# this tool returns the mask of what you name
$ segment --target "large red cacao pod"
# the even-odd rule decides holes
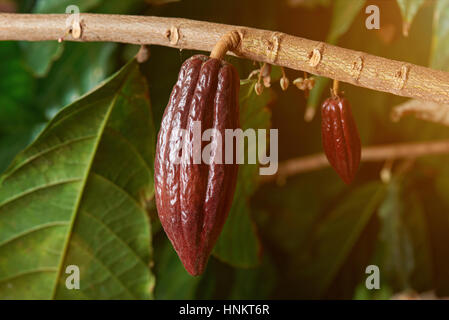
[[[155,162],[155,195],[158,214],[163,227],[185,268],[192,276],[203,273],[209,257],[222,229],[231,206],[236,184],[238,168],[235,160],[232,164],[225,164],[225,129],[239,129],[239,92],[240,82],[237,70],[231,65],[221,60],[201,55],[196,55],[185,61],[181,68],[177,82],[173,89],[163,117],[157,143]],[[189,161],[174,162],[171,156],[179,151],[179,146],[184,143],[178,133],[178,129],[187,129],[187,137],[193,138],[193,121],[200,121],[202,132],[213,127],[221,133],[223,144],[211,144],[211,155],[220,151],[215,148],[220,148],[223,160],[222,165],[216,162],[195,164],[190,156]],[[235,159],[235,146],[233,149]]]
[[[361,154],[361,144],[359,135],[356,124],[353,118],[349,102],[346,98],[338,96],[328,98],[323,104],[321,109],[322,119],[322,142],[325,153],[331,165],[346,184],[350,184],[353,180],[360,164]]]

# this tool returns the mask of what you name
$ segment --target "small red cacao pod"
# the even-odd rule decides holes
[[[185,61],[181,68],[177,82],[172,91],[170,99],[164,113],[158,137],[155,160],[155,197],[159,218],[166,233],[187,271],[194,276],[203,273],[209,257],[223,227],[231,206],[236,185],[238,169],[235,159],[235,146],[232,147],[234,160],[232,164],[225,164],[225,129],[239,129],[239,94],[240,82],[238,72],[232,65],[220,60],[201,55],[196,55]],[[179,145],[186,145],[179,133],[179,129],[185,129],[187,139],[194,139],[194,124],[199,120],[201,124],[201,134],[207,129],[213,128],[221,134],[222,143],[209,143],[210,155],[222,152],[222,162],[214,161],[207,163],[193,161],[192,156],[177,162],[173,160],[173,155],[179,153]],[[187,151],[191,156],[195,151],[191,144]],[[205,142],[200,142],[203,150]]]
[[[323,104],[321,109],[322,121],[322,142],[325,153],[329,162],[345,183],[350,184],[354,178],[360,163],[361,155],[361,144],[359,135],[356,124],[353,118],[349,101],[343,97],[336,96],[327,99]]]

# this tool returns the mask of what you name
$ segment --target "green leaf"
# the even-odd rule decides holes
[[[45,109],[47,113],[55,113],[63,106],[71,103],[96,86],[108,76],[110,75],[114,67],[113,59],[117,44],[113,43],[66,43],[66,49],[61,57],[53,66],[47,77],[39,81],[38,92],[38,103],[39,107]],[[74,66],[76,66],[76,72],[74,72]]]
[[[35,79],[25,68],[20,58],[20,49],[16,42],[4,42],[0,47],[0,70],[2,70],[2,76],[0,80],[0,172],[3,172],[18,152],[22,150],[29,144],[36,126],[46,121],[44,114],[34,107],[33,102],[33,97],[35,93]]]
[[[381,254],[381,268],[385,277],[389,278],[388,283],[395,284],[396,289],[403,290],[408,289],[410,285],[409,280],[411,274],[414,268],[414,253],[410,235],[403,222],[404,210],[400,195],[401,189],[398,181],[394,180],[388,185],[387,194],[379,209],[379,216],[381,220],[381,229],[379,237],[380,243],[379,243]]]
[[[327,43],[336,44],[341,36],[347,32],[357,15],[365,4],[365,0],[360,1],[346,0],[335,0],[334,4],[332,20],[330,30],[326,40]],[[311,91],[307,103],[307,108],[315,110],[320,103],[323,92],[328,85],[330,79],[322,77],[316,77],[314,87]]]
[[[59,112],[33,144],[19,155],[5,174],[1,177],[0,202],[0,298],[6,299],[151,299],[154,279],[148,267],[151,257],[151,244],[149,220],[142,203],[153,194],[153,167],[155,134],[146,84],[136,62],[132,61],[97,89]],[[80,290],[68,290],[65,285],[66,277],[65,270],[68,265],[77,265],[80,270]]]
[[[407,196],[408,201],[402,200],[405,206],[403,218],[403,222],[408,233],[413,247],[414,259],[414,267],[412,272],[410,275],[410,282],[413,288],[418,291],[426,291],[432,289],[434,267],[429,225],[427,221],[426,214],[422,203],[417,194],[413,193]]]
[[[355,291],[353,299],[356,300],[387,300],[392,298],[394,292],[391,287],[386,283],[381,285],[379,289],[373,290],[367,289],[366,284],[364,283],[360,283],[357,287]]]
[[[2,172],[7,169],[7,168],[16,155],[21,151],[31,142],[33,134],[33,130],[17,130],[16,132],[12,133],[1,134],[0,139],[0,172]]]
[[[403,33],[407,36],[411,25],[418,11],[421,7],[424,4],[425,0],[397,0],[398,5],[399,5],[404,22],[403,25]],[[441,1],[444,2],[446,1]]]
[[[41,0],[36,2],[36,4],[33,10],[33,13],[44,13],[48,14],[53,13],[65,13],[67,7],[71,5],[75,5],[79,8],[81,13],[87,11],[103,2],[103,0],[78,0],[75,2],[72,0],[45,0],[43,1]]]
[[[214,254],[217,258],[234,266],[239,267],[251,267],[259,264],[259,256],[260,246],[258,238],[255,231],[255,227],[250,216],[249,199],[256,189],[259,172],[258,164],[247,164],[246,160],[244,165],[240,165],[237,186],[232,207],[225,225],[214,250]],[[261,96],[257,96],[254,91],[255,81],[241,85],[240,93],[240,118],[242,129],[245,130],[249,128],[260,129],[266,129],[270,127],[270,114],[266,108],[272,97],[272,92],[266,89]],[[247,148],[252,152],[256,152],[256,145],[248,145]]]
[[[125,1],[119,0],[110,0],[106,1],[102,1],[101,5],[95,8],[94,12],[102,13],[107,14],[123,14],[138,13],[140,8],[142,10],[145,3],[145,0],[129,0]]]
[[[361,235],[368,223],[375,213],[384,196],[385,188],[381,183],[375,182],[364,186],[356,190],[343,199],[341,203],[331,212],[324,217],[319,223],[311,236],[309,244],[303,253],[300,257],[298,265],[296,266],[299,280],[302,286],[301,291],[309,298],[319,298],[323,296],[351,252],[352,249]]]
[[[23,51],[24,58],[34,75],[38,77],[44,77],[49,71],[54,61],[58,60],[61,56],[64,50],[64,44],[59,43],[56,41],[45,41],[41,42],[22,42],[21,44]],[[43,1],[37,1],[32,13],[37,13],[41,14],[48,13],[65,13],[67,6],[75,4],[72,0],[47,0]],[[103,0],[83,0],[75,2],[81,12],[85,12],[89,10],[100,3]]]
[[[307,100],[307,106],[306,108],[310,110],[310,109],[314,110],[314,115],[316,111],[322,100],[322,97],[323,93],[328,86],[331,80],[330,78],[316,76],[315,79],[315,84],[313,88],[310,92],[309,96]]]
[[[64,50],[64,45],[55,41],[43,41],[39,42],[21,42],[21,46],[23,53],[24,59],[28,66],[31,72],[37,77],[42,77],[46,76],[50,69],[53,62],[60,58]]]
[[[449,1],[438,1],[436,2],[434,15],[432,45],[431,62],[430,64],[432,68],[448,71],[449,69]]]
[[[379,210],[379,216],[381,220],[381,226],[374,264],[378,265],[382,271],[381,287],[388,286],[396,292],[413,289],[418,292],[432,290],[434,267],[432,253],[433,249],[431,243],[430,230],[425,211],[418,193],[404,188],[402,179],[394,178],[387,188],[387,195]]]
[[[239,300],[244,299],[268,299],[275,286],[277,278],[276,271],[277,271],[272,262],[267,255],[264,255],[264,259],[259,267],[250,269],[234,269],[235,273],[234,276],[235,278],[230,297],[229,298],[233,300],[235,299]]]
[[[2,76],[0,80],[0,132],[7,132],[12,133],[21,129],[25,129],[39,121],[43,121],[44,117],[33,109],[30,106],[35,89],[35,84],[32,76],[24,67],[22,62],[19,57],[20,52],[16,43],[10,42],[5,42],[0,48],[0,70],[2,70]]]
[[[354,20],[357,15],[365,4],[365,0],[354,1],[352,0],[335,0],[334,3],[333,13],[330,31],[327,38],[326,42],[333,44],[335,44],[342,35],[347,32]]]
[[[295,257],[301,251],[303,246],[307,244],[307,241],[315,223],[320,217],[323,210],[327,209],[328,203],[333,201],[346,187],[340,178],[330,169],[306,173],[287,179],[285,185],[269,184],[265,184],[260,187],[255,196],[256,200],[252,203],[257,213],[253,216],[264,240],[274,243],[283,254]]]
[[[313,8],[317,7],[322,6],[326,7],[330,5],[331,1],[330,3],[331,0],[291,0],[287,3],[292,7],[301,6],[313,9]]]
[[[250,209],[246,199],[238,194],[241,188],[237,188],[235,198],[233,202],[232,207],[225,225],[213,252],[214,256],[220,260],[236,267],[253,267],[259,263],[259,257],[260,245],[255,231],[255,227],[250,216]],[[239,181],[243,176],[239,174]]]
[[[24,58],[34,75],[38,77],[43,77],[47,75],[51,69],[54,62],[60,59],[64,59],[64,63],[69,66],[77,65],[80,72],[79,76],[73,75],[79,78],[93,69],[97,72],[97,78],[101,73],[101,65],[96,65],[92,59],[99,60],[103,65],[111,62],[100,51],[98,56],[94,55],[95,51],[86,50],[86,45],[78,43],[74,44],[66,43],[61,44],[56,41],[45,41],[41,42],[21,42]],[[117,1],[89,0],[76,1],[80,13],[92,11],[103,13],[112,13],[125,14],[134,11],[142,6],[143,0]],[[47,0],[37,2],[35,7],[32,13],[65,13],[67,7],[74,4],[72,0]],[[67,55],[72,57],[76,56],[79,61],[75,61],[65,60],[62,52],[75,50],[75,52]],[[109,44],[96,44],[90,47],[98,46],[98,50],[107,50],[111,47],[117,47],[111,43]],[[86,55],[78,54],[85,51]],[[63,83],[68,81],[61,81]]]

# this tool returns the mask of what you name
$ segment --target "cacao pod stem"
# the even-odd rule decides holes
[[[338,80],[334,80],[333,83],[333,87],[331,91],[332,96],[333,98],[337,98],[339,94],[339,82]]]
[[[228,51],[234,51],[238,46],[241,40],[240,35],[237,31],[231,31],[223,36],[217,43],[214,47],[210,55],[210,58],[222,60]]]

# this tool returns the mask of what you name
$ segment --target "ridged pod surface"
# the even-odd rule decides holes
[[[353,118],[349,102],[345,97],[336,96],[328,98],[323,104],[321,109],[322,121],[322,142],[325,153],[329,162],[345,183],[350,184],[353,180],[360,164],[361,154],[361,144],[359,135],[356,124]]]
[[[158,138],[155,161],[155,195],[158,214],[163,227],[185,268],[192,276],[203,273],[209,257],[223,227],[231,206],[237,180],[238,166],[234,160],[232,164],[225,164],[225,129],[234,129],[239,127],[239,92],[240,82],[237,70],[231,65],[221,60],[201,55],[196,55],[185,61],[181,68],[177,82],[172,91],[169,102],[164,113]],[[186,162],[184,158],[180,163],[173,160],[179,152],[181,145],[185,147],[184,151],[193,152],[193,144],[187,144],[188,139],[182,139],[178,129],[186,129],[187,137],[193,138],[194,121],[201,121],[201,131],[212,128],[220,132],[223,143],[202,142],[200,146],[210,145],[210,154],[214,155],[221,152],[223,160],[221,164],[216,162],[195,164],[191,156]]]

